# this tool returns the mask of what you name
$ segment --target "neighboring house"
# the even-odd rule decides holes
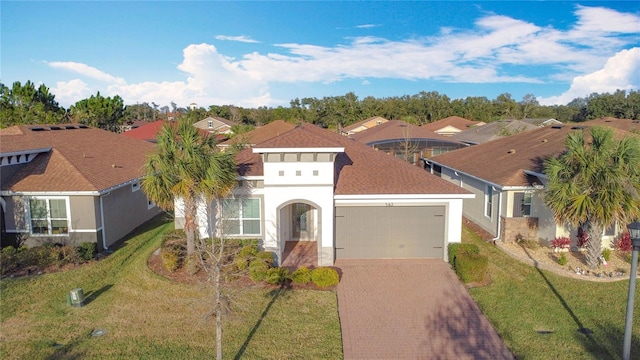
[[[556,224],[552,213],[545,205],[542,196],[546,179],[543,168],[545,159],[559,155],[566,150],[565,141],[569,133],[579,131],[589,126],[598,125],[596,122],[568,125],[544,127],[440,155],[428,160],[429,170],[434,174],[475,194],[475,198],[464,200],[464,216],[478,225],[498,239],[512,241],[519,237],[538,240],[548,244],[556,237],[569,236],[575,242],[578,230],[568,225]],[[624,228],[624,223],[605,230],[604,240],[612,240],[620,228]]]
[[[465,119],[461,117],[455,116],[451,116],[446,118],[426,124],[420,126],[440,135],[447,136],[451,136],[472,127],[477,126],[481,126],[486,123],[479,121],[473,121]]]
[[[546,126],[563,125],[563,123],[562,122],[552,118],[526,118],[521,120],[521,121],[540,127]]]
[[[196,127],[205,130],[211,133],[224,134],[228,134],[233,133],[231,129],[233,126],[237,124],[229,120],[219,117],[212,116],[214,117],[208,117],[193,124]]]
[[[276,254],[281,263],[287,241],[313,241],[317,252],[317,265],[326,266],[341,258],[436,258],[446,260],[447,243],[460,242],[463,199],[472,198],[472,194],[431,174],[353,140],[310,124],[304,124],[240,152],[236,158],[239,180],[234,196],[226,199],[222,211],[217,211],[214,204],[201,204],[198,216],[201,237],[220,236],[222,228],[226,237],[258,238],[263,248]],[[181,201],[176,199],[176,227],[184,226],[184,217]],[[255,131],[270,131],[268,125]],[[224,226],[216,227],[216,216]]]
[[[387,119],[377,116],[371,117],[356,123],[350,125],[341,129],[340,130],[340,134],[347,136],[381,125],[389,121]]]
[[[253,146],[256,144],[260,143],[289,131],[296,127],[296,125],[282,120],[277,120],[265,125],[257,128],[246,133],[236,135],[232,138],[217,145],[224,147],[228,147],[232,145],[239,144],[246,146]]]
[[[157,134],[161,129],[163,125],[168,124],[175,126],[177,123],[170,121],[158,120],[153,122],[140,126],[139,127],[123,133],[120,135],[127,137],[135,139],[142,140],[153,143],[157,143]],[[215,134],[217,141],[223,141],[227,139],[226,135],[220,134]],[[211,133],[203,129],[199,129],[199,133],[204,136],[212,135]]]
[[[95,242],[100,251],[108,248],[138,226],[160,213],[160,209],[147,199],[140,187],[142,168],[148,153],[155,149],[152,144],[83,125],[27,125],[12,127],[0,130],[0,169],[2,214],[6,233],[2,235],[32,246],[47,243],[61,243],[78,244],[82,242]]]
[[[349,136],[359,142],[363,143],[387,154],[392,155],[415,165],[423,166],[421,159],[444,153],[467,146],[467,145],[453,140],[447,137],[437,134],[426,128],[408,123],[398,120],[392,120],[383,124]]]
[[[500,120],[476,127],[473,127],[455,134],[451,136],[451,138],[470,145],[474,145],[487,142],[509,136],[517,134],[538,128],[538,126],[518,120]]]

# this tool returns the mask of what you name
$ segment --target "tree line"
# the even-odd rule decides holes
[[[467,97],[463,99],[451,99],[446,95],[433,91],[429,92],[423,91],[417,94],[380,98],[370,96],[360,99],[351,91],[344,95],[319,98],[294,98],[288,106],[247,108],[231,105],[212,105],[208,107],[182,108],[171,102],[170,106],[147,103],[125,105],[121,96],[105,97],[98,93],[75,103],[66,109],[58,104],[54,96],[44,84],[37,86],[30,81],[23,84],[15,81],[10,88],[0,82],[0,128],[21,124],[41,124],[78,123],[113,131],[120,131],[123,126],[137,120],[150,121],[161,119],[176,119],[185,117],[193,123],[209,116],[218,116],[248,127],[263,125],[278,119],[293,122],[303,121],[329,128],[340,128],[373,116],[402,120],[414,124],[421,125],[450,116],[457,116],[476,121],[490,122],[502,119],[553,118],[563,122],[579,122],[604,117],[640,119],[640,90],[618,90],[613,93],[595,93],[583,98],[577,98],[565,105],[544,106],[539,103],[533,94],[527,94],[519,102],[508,93],[504,93],[491,100],[486,97]]]

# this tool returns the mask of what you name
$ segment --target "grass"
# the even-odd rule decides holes
[[[148,269],[146,262],[151,253],[160,246],[162,235],[173,228],[173,223],[157,217],[139,229],[115,252],[103,260],[69,271],[17,279],[0,280],[0,353],[3,359],[155,358],[170,359],[201,359],[215,357],[215,319],[209,315],[211,288],[204,285],[190,285],[175,283],[158,276]],[[224,359],[253,358],[273,359],[320,358],[342,358],[342,349],[336,294],[332,291],[294,291],[259,289],[247,289],[236,294],[240,309],[228,317],[223,328]],[[87,305],[77,308],[68,306],[66,297],[70,290],[78,287],[83,288]],[[92,331],[100,329],[106,332],[101,337],[91,336]]]
[[[475,243],[481,247],[481,253],[489,256],[489,267],[492,283],[486,287],[470,289],[470,293],[517,359],[620,359],[622,352],[629,281],[599,283],[568,278],[534,268],[515,260],[495,246],[485,242],[465,227],[463,234],[463,242]],[[640,357],[640,294],[636,292],[631,355]],[[584,334],[578,329],[587,329],[592,333]]]

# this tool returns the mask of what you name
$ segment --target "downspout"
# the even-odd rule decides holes
[[[502,189],[499,193],[498,199],[497,218],[497,234],[495,238],[491,239],[491,241],[495,242],[495,241],[500,239],[501,225],[501,213],[502,193],[503,195]]]
[[[111,194],[111,192],[110,191],[105,194],[100,195],[100,213],[102,229],[102,233],[103,237],[102,241],[103,245],[103,251],[107,251],[108,247],[106,243],[106,228],[104,220],[104,214],[103,197],[107,196]]]

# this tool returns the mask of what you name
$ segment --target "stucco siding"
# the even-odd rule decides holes
[[[69,198],[71,213],[71,228],[74,230],[88,230],[95,231],[98,227],[96,218],[99,213],[96,210],[97,197],[93,196],[70,196]]]

